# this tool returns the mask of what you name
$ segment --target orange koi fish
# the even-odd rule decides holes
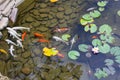
[[[92,39],[94,39],[98,38],[98,36],[94,36],[96,35],[92,36]]]
[[[61,27],[63,28],[57,28],[53,31],[56,32],[64,32],[69,30],[69,28],[65,27]]]
[[[53,3],[59,1],[57,0],[51,0],[49,1]]]
[[[22,41],[24,41],[26,34],[26,33],[25,31],[22,35]]]
[[[64,58],[64,55],[60,53],[57,53],[57,57],[58,56],[62,58]]]
[[[8,55],[7,51],[3,50],[5,49],[0,49],[0,53],[4,53],[4,54]]]
[[[40,38],[44,38],[44,35],[43,34],[35,33],[34,32],[34,36]]]
[[[45,42],[49,43],[49,40],[43,39],[39,39],[38,42],[42,42],[45,43]]]

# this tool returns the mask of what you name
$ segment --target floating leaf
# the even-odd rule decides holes
[[[82,25],[86,25],[88,22],[86,20],[82,19],[80,19],[81,26]]]
[[[88,45],[84,44],[79,44],[81,45],[78,45],[79,50],[83,52],[87,52],[88,50]]]
[[[106,67],[104,67],[103,70],[104,71],[109,75],[111,74],[111,71]]]
[[[80,54],[78,51],[72,50],[68,52],[68,56],[69,58],[74,60],[79,59],[77,58],[81,55]]]
[[[108,53],[110,50],[110,46],[107,44],[102,45],[104,46],[99,46],[99,51],[102,53]]]
[[[114,63],[115,62],[111,59],[107,59],[103,62],[107,63],[104,65],[108,66],[112,66]]]
[[[120,48],[118,47],[112,47],[110,51],[110,53],[114,55],[115,56],[116,56],[120,55]]]
[[[116,72],[114,67],[110,66],[108,66],[108,68],[111,72],[111,75],[114,75],[115,73]]]
[[[89,25],[87,25],[84,27],[84,31],[87,32],[90,30]]]
[[[106,42],[111,43],[113,43],[115,39],[113,38],[115,37],[110,36],[107,38],[106,36]]]
[[[97,26],[94,24],[90,24],[91,27],[90,30],[91,33],[95,33],[97,30]]]
[[[120,10],[118,10],[117,13],[118,16],[120,16]]]
[[[120,64],[120,55],[115,57],[115,61]]]
[[[100,37],[101,40],[105,40],[106,38],[106,36],[101,34]]]
[[[91,14],[86,14],[82,16],[83,19],[88,20],[88,21],[94,19],[89,15]]]
[[[112,28],[107,24],[103,24],[105,25],[100,26],[99,31],[100,33],[111,34],[112,30]]]
[[[106,9],[102,7],[99,7],[98,10],[102,12],[103,11]]]
[[[64,41],[68,41],[71,36],[68,34],[64,34],[63,33],[62,38]]]
[[[96,18],[100,16],[102,14],[97,10],[93,10],[95,11],[90,12],[90,15],[94,18]]]
[[[100,1],[96,4],[101,7],[102,7],[106,6],[107,2],[108,1]]]
[[[98,39],[94,39],[93,41],[92,39],[92,45],[95,47],[103,45],[102,44],[102,42]]]

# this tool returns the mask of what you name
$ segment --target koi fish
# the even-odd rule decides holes
[[[4,49],[0,49],[0,53],[4,53],[4,54],[8,55],[8,54]]]
[[[40,38],[44,38],[44,35],[43,34],[35,33],[34,32],[34,36]]]
[[[21,41],[19,40],[17,40],[17,46],[21,47],[23,50],[23,46]]]
[[[63,28],[57,28],[53,31],[56,32],[64,32],[69,30],[69,28],[65,27],[61,27]]]
[[[80,36],[76,35],[71,39],[70,43],[71,43],[70,48],[71,50],[73,46],[76,41],[76,39],[79,39],[79,37]]]
[[[57,0],[51,0],[49,1],[53,3],[59,1]]]
[[[49,43],[49,40],[43,39],[39,39],[38,42],[44,42],[42,43],[46,42]]]
[[[93,37],[92,35],[92,39],[94,39],[98,38],[98,37],[94,35]]]
[[[15,50],[13,45],[11,45],[9,50],[11,55],[14,57],[17,57],[17,55],[13,54],[14,49]]]
[[[64,55],[60,53],[57,53],[57,57],[58,56],[62,58],[64,58]]]
[[[21,27],[17,26],[19,27],[12,27],[13,30],[19,30],[28,29],[26,30],[30,31],[30,28],[25,27]]]
[[[22,37],[22,41],[24,41],[26,34],[26,32],[24,32],[21,37]]]
[[[92,7],[90,8],[89,8],[85,11],[91,11],[97,8],[98,7]]]
[[[4,40],[9,44],[11,44],[17,46],[17,44],[12,41],[8,39]]]
[[[65,43],[67,45],[69,45],[69,43],[63,40],[59,37],[55,36],[53,36],[53,40],[54,38],[57,42],[58,41]]]

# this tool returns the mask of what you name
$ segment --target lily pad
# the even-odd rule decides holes
[[[77,58],[81,55],[80,54],[79,52],[75,50],[72,50],[68,52],[68,57],[73,60],[79,59]]]
[[[102,42],[98,39],[94,39],[93,41],[92,39],[92,45],[95,47],[103,45],[102,44]]]
[[[108,53],[110,50],[110,46],[107,44],[103,44],[103,46],[99,46],[99,51],[102,53]]]
[[[112,28],[107,24],[102,24],[104,25],[100,26],[99,31],[101,33],[107,34],[111,34],[112,30]]]
[[[115,56],[119,56],[120,54],[120,47],[112,47],[110,51],[110,53],[114,55]]]
[[[72,37],[68,34],[64,34],[63,33],[62,38],[64,41],[69,41],[69,38]]]
[[[117,13],[118,16],[120,16],[120,10],[118,10]]]
[[[111,71],[106,67],[104,67],[103,70],[104,71],[109,75],[111,74]]]
[[[90,15],[94,18],[100,17],[101,13],[97,10],[93,10],[95,11],[90,12]]]
[[[101,33],[100,38],[101,40],[105,40],[106,38],[106,36],[102,34]]]
[[[78,45],[79,50],[83,52],[87,52],[88,50],[88,45],[84,44],[79,44],[81,45]]]
[[[102,7],[99,7],[98,10],[102,12],[103,11],[106,9]]]
[[[97,26],[94,24],[90,24],[91,28],[90,29],[90,33],[95,33],[97,30]]]
[[[90,14],[86,14],[82,16],[83,19],[88,20],[88,21],[93,19]]]
[[[115,62],[111,59],[107,59],[103,62],[107,63],[104,65],[108,66],[112,66],[114,63]]]
[[[86,20],[82,18],[80,20],[81,25],[88,25],[86,24],[91,23],[95,20],[92,19],[90,20]]]
[[[87,25],[84,27],[84,31],[87,32],[90,30],[89,25]]]
[[[96,4],[101,7],[107,6],[105,5],[109,2],[105,1],[100,1]]]
[[[109,36],[110,37],[106,38],[106,42],[111,43],[113,43],[115,39],[113,38],[115,37]]]

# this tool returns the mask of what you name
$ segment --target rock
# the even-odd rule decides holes
[[[22,73],[24,73],[25,75],[29,75],[31,73],[31,69],[28,67],[24,67],[21,69]]]
[[[48,28],[44,26],[40,26],[38,30],[44,32],[48,30]]]
[[[40,6],[42,8],[46,8],[47,6],[47,4],[43,3],[41,3]]]
[[[51,23],[56,23],[57,21],[57,19],[53,19],[52,18]]]
[[[26,18],[26,22],[30,23],[34,21],[34,18],[30,16]]]
[[[39,16],[40,15],[39,10],[35,9],[32,11],[32,12],[34,16]]]
[[[31,56],[31,52],[29,51],[25,51],[22,55],[23,58],[29,58]]]
[[[58,11],[64,11],[64,8],[62,7],[58,7]]]
[[[40,14],[41,19],[42,18],[45,18],[49,16],[46,14]]]
[[[64,17],[64,13],[63,12],[59,12],[56,14],[57,18],[62,19]]]
[[[0,61],[0,71],[4,76],[6,74],[5,70],[6,66],[5,67],[6,63],[4,61]]]
[[[48,15],[49,20],[53,19],[53,16],[52,15]]]
[[[0,21],[0,30],[1,30],[5,27],[7,26],[8,22],[9,22],[7,17],[3,17]]]
[[[47,75],[50,75],[46,72],[43,72],[43,70],[40,74],[42,79],[46,79]]]
[[[18,75],[21,80],[25,80],[23,79],[27,76],[26,75],[22,73],[18,73],[20,74]]]
[[[64,23],[65,21],[65,19],[61,19],[63,20],[59,20],[59,23]]]
[[[71,18],[68,16],[64,16],[65,20],[69,21],[68,20]]]
[[[59,75],[60,79],[61,80],[73,80],[71,78],[73,77],[71,73],[67,72],[64,72]]]
[[[68,15],[72,13],[72,9],[66,9],[65,12],[66,15]]]
[[[36,27],[40,26],[40,22],[39,21],[35,21],[32,25],[31,23],[31,26]]]
[[[73,12],[70,16],[71,19],[76,18],[76,14],[74,13]]]
[[[41,14],[45,13],[49,13],[50,9],[47,8],[43,9],[40,8],[39,11],[39,13],[43,13]]]

